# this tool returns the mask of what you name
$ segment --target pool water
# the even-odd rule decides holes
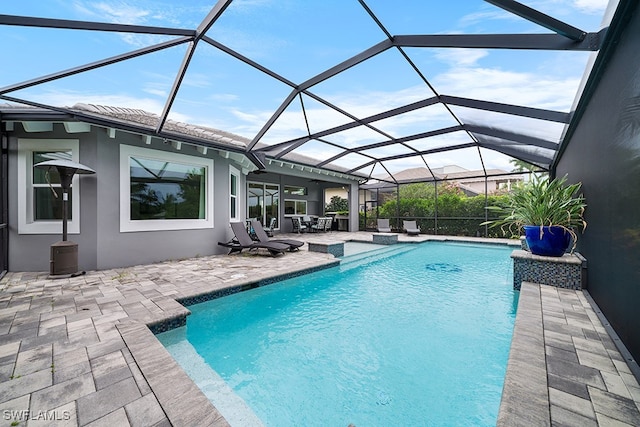
[[[428,242],[421,244],[400,245],[383,257],[370,256],[343,261],[344,265],[189,307],[192,312],[185,328],[159,335],[161,341],[201,387],[232,425],[301,426],[388,426],[392,425],[477,426],[495,426],[513,328],[517,295],[512,289],[511,249],[504,246]],[[204,370],[206,379],[198,378]]]

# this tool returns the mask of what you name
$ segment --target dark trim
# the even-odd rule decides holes
[[[1,182],[0,185],[0,279],[5,275],[9,268],[9,229],[7,224],[9,220],[8,209],[8,157],[9,153],[8,148],[8,137],[4,128],[1,124],[3,118],[1,114],[0,115],[0,177]]]

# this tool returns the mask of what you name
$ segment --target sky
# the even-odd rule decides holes
[[[309,89],[358,119],[434,96],[433,89],[440,94],[569,112],[591,53],[582,52],[404,48],[405,52],[428,83],[413,69],[398,50],[390,49]],[[356,0],[235,0],[208,32],[207,36],[267,68],[296,86],[387,38]],[[183,122],[212,127],[253,139],[291,91],[291,87],[237,60],[206,43],[199,42],[169,116]],[[51,105],[70,106],[81,103],[137,108],[161,114],[187,48],[183,45],[18,91],[6,95]],[[11,58],[11,66],[0,71],[0,88],[169,40],[175,37],[87,31],[0,26],[5,58]],[[545,29],[483,1],[369,0],[365,2],[391,35],[549,33]],[[22,0],[18,2],[1,2],[0,14],[195,29],[216,3],[212,1],[133,0]],[[294,100],[259,142],[272,145],[352,121],[346,116],[323,105],[309,96]],[[607,0],[537,0],[521,2],[587,32],[599,31]],[[489,124],[557,142],[564,126],[455,106],[452,111],[463,123]],[[457,124],[448,111],[439,104],[376,123],[385,134],[395,138]],[[469,169],[492,168],[510,169],[509,157],[484,149],[464,149],[426,156],[430,167],[458,164]],[[325,138],[348,149],[382,141],[381,134],[362,127]],[[323,161],[342,151],[330,144],[312,140],[295,152]],[[470,141],[465,133],[461,132],[415,142],[413,147],[421,150]],[[367,156],[384,157],[411,151],[405,145],[395,145],[366,151]],[[368,162],[371,158],[355,153],[340,158],[335,165],[348,169]],[[425,165],[419,157],[384,162],[389,171]]]

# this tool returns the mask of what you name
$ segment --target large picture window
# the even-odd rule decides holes
[[[121,231],[143,231],[206,228],[213,228],[212,209],[212,189],[213,161],[209,159],[136,147],[121,146]]]
[[[46,171],[32,166],[45,161],[61,159],[79,162],[79,140],[18,139],[18,233],[23,234],[57,234],[62,232],[62,191],[58,174],[55,170]],[[73,178],[68,201],[68,233],[77,235],[80,231],[79,226],[80,205],[79,200],[79,180],[77,175]]]

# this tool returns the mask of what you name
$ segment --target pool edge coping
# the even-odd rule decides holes
[[[637,365],[615,333],[587,291],[561,288],[523,281],[520,295],[498,417],[496,425],[500,427],[523,426],[549,426],[563,423],[559,420],[567,417],[594,425],[609,425],[613,422],[622,425],[640,425],[640,389]],[[571,386],[571,382],[584,386],[585,397]]]
[[[248,280],[239,284],[231,284],[222,288],[183,295],[176,298],[166,297],[159,299],[169,311],[163,311],[163,315],[147,321],[130,320],[115,325],[127,348],[172,425],[191,425],[224,427],[231,426],[228,422],[157,338],[156,334],[186,325],[186,317],[191,314],[188,306],[278,282],[290,278],[297,277],[341,265],[339,259],[329,259],[319,265],[255,280]]]

